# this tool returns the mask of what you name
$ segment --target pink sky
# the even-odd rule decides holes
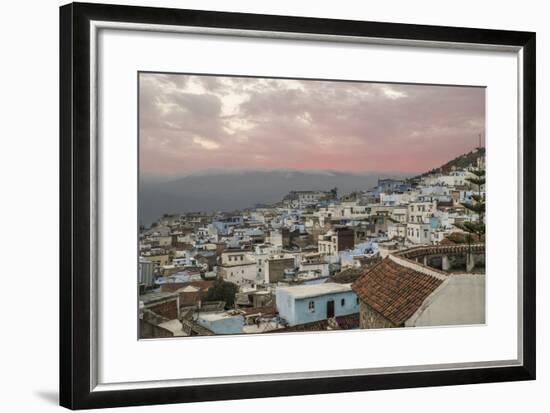
[[[140,74],[140,173],[168,175],[183,174],[213,169],[309,169],[324,170],[396,172],[422,172],[438,166],[459,155],[471,151],[478,143],[478,134],[484,135],[485,113],[485,88],[346,82],[154,74]]]

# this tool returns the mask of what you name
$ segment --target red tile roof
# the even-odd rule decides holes
[[[429,269],[424,270],[420,265],[407,261],[402,261],[404,265],[399,263],[400,259],[392,258],[388,256],[378,264],[370,269],[351,286],[361,300],[377,312],[396,326],[400,326],[413,315],[426,299],[444,280],[444,275],[435,276],[433,270]]]
[[[361,267],[357,268],[354,267],[346,269],[338,273],[331,276],[328,281],[332,282],[345,284],[354,282],[364,274],[366,270],[372,267],[381,261],[381,257],[377,256],[376,257],[363,259]]]

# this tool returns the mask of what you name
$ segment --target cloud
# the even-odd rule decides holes
[[[407,94],[403,91],[397,90],[392,87],[388,85],[382,85],[381,88],[382,91],[385,96],[392,100],[399,99],[407,97]]]
[[[357,171],[369,170],[413,172],[427,170],[474,148],[478,141],[478,134],[484,133],[485,115],[485,90],[481,88],[335,81],[319,81],[157,74],[140,75],[140,157],[142,172],[169,174],[211,169],[322,169]]]
[[[216,150],[220,148],[220,146],[218,143],[211,141],[210,140],[198,137],[193,138],[193,142],[199,145],[203,148],[207,150]]]

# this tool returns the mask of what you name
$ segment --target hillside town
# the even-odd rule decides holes
[[[292,190],[276,203],[256,205],[240,211],[210,213],[200,211],[164,215],[148,227],[140,227],[138,275],[140,337],[145,338],[311,331],[485,324],[485,205],[484,148],[478,148],[441,167],[412,178],[379,178],[376,186],[349,193],[339,193],[338,188]]]

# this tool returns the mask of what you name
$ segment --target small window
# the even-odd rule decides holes
[[[359,305],[360,301],[358,297],[356,299],[356,305]]]
[[[341,300],[341,305],[342,307],[345,306],[345,300],[343,297]]]
[[[308,305],[309,310],[313,312],[315,309],[315,303],[314,301],[310,301]]]

